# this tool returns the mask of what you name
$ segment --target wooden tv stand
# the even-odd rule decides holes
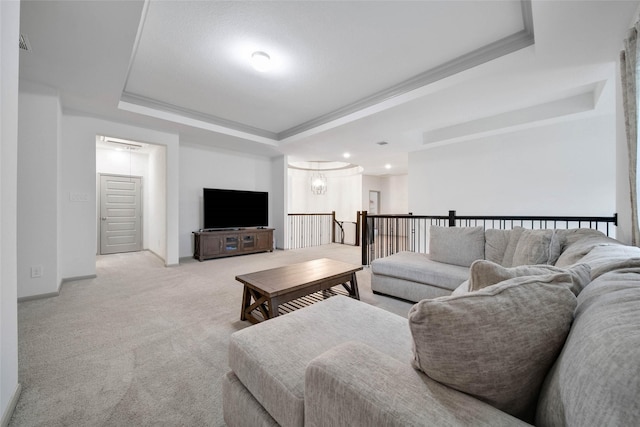
[[[267,228],[249,228],[243,229],[204,231],[193,232],[194,236],[194,257],[200,261],[208,259],[238,255],[269,251],[273,251],[273,229]]]

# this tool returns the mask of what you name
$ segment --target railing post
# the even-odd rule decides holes
[[[331,224],[331,243],[335,243],[335,226],[336,218],[335,211],[332,211],[331,216],[332,217]]]
[[[356,216],[356,220],[355,239],[355,246],[360,246],[360,232],[361,216],[361,212],[357,210]]]
[[[454,210],[449,210],[448,226],[451,227],[455,227],[456,225],[456,211]]]
[[[362,242],[361,259],[362,265],[368,265],[367,258],[368,248],[369,244],[368,240],[367,221],[368,223],[367,216],[367,211],[362,211],[361,218],[362,218],[361,223],[361,230]]]

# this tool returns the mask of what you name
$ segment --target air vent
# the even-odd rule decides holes
[[[28,39],[26,35],[20,34],[19,39],[19,49],[26,52],[31,52],[31,46]]]
[[[142,148],[142,145],[135,144],[116,141],[111,140],[107,138],[106,142],[107,142],[125,150],[136,151]]]
[[[381,142],[377,142],[376,144],[381,146],[388,145],[388,142],[384,141],[379,141]]]

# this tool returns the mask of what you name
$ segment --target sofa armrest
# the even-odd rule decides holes
[[[464,426],[511,426],[528,424],[470,396],[438,383],[411,367],[408,354],[406,363],[397,360],[362,343],[348,342],[332,349],[312,360],[306,369],[305,378],[305,426],[427,426],[431,425]]]

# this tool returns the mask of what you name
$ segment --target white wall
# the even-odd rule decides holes
[[[95,207],[96,203],[96,168],[95,141],[96,135],[104,135],[165,146],[167,151],[166,171],[167,175],[166,186],[167,197],[166,240],[167,247],[165,261],[167,265],[178,264],[178,187],[179,179],[178,170],[179,156],[177,135],[100,119],[91,117],[63,114],[62,123],[61,181],[62,241],[62,277],[67,278],[82,277],[95,275],[95,259],[97,240]],[[88,202],[69,202],[70,192],[88,194]]]
[[[405,175],[392,175],[383,177],[383,184],[384,184],[382,193],[385,197],[381,197],[381,213],[390,214],[405,214],[409,212],[408,205],[408,175],[404,174]]]
[[[314,195],[310,190],[312,172],[289,168],[288,173],[288,213],[325,213],[336,212],[336,221],[356,221],[356,212],[362,210],[360,200],[362,192],[362,175],[349,170],[326,171],[322,172],[327,177],[327,192],[322,195]]]
[[[0,233],[1,237],[0,242],[0,424],[4,426],[8,423],[20,392],[18,381],[17,303],[17,175],[18,91],[18,75],[19,55],[16,41],[19,30],[20,1],[0,1]]]
[[[271,209],[270,222],[271,226],[275,228],[274,232],[275,248],[280,249],[285,249],[286,230],[285,226],[286,222],[288,193],[287,180],[287,156],[279,156],[271,159],[271,186],[272,190],[269,195],[270,211]]]
[[[271,200],[273,191],[271,185],[272,180],[271,159],[266,157],[248,155],[180,142],[180,183],[179,188],[180,223],[179,236],[180,257],[188,257],[193,256],[193,241],[192,232],[201,229],[203,225],[203,205],[202,196],[203,188],[216,188],[255,191],[267,191]],[[268,217],[273,221],[273,211]],[[283,191],[277,188],[276,192]]]
[[[413,153],[409,162],[409,210],[418,215],[445,215],[450,208],[459,214],[478,215],[586,215],[611,216],[616,211],[616,157],[615,118],[610,114],[577,119],[449,145]]]
[[[360,210],[370,212],[369,200],[370,202],[369,193],[371,191],[376,191],[380,192],[380,199],[384,199],[383,190],[384,185],[383,182],[382,177],[378,176],[366,175],[362,175],[362,184],[361,203]]]
[[[408,175],[402,175],[376,176],[363,175],[362,180],[362,199],[361,210],[369,210],[369,191],[380,191],[380,196],[379,202],[380,206],[380,214],[406,214],[409,212],[408,207]]]
[[[18,154],[18,198],[17,202],[18,216],[17,227],[20,238],[17,245],[18,255],[18,297],[37,295],[57,294],[60,284],[58,244],[58,190],[58,161],[60,144],[58,130],[60,126],[61,109],[57,93],[46,88],[38,88],[22,82],[20,89],[19,103]],[[31,268],[41,268],[41,277],[31,277]]]
[[[148,221],[144,236],[148,236],[147,241],[147,248],[165,260],[167,260],[167,174],[167,159],[166,148],[161,146],[152,146],[149,158],[148,178],[145,183],[148,200],[145,217]]]

